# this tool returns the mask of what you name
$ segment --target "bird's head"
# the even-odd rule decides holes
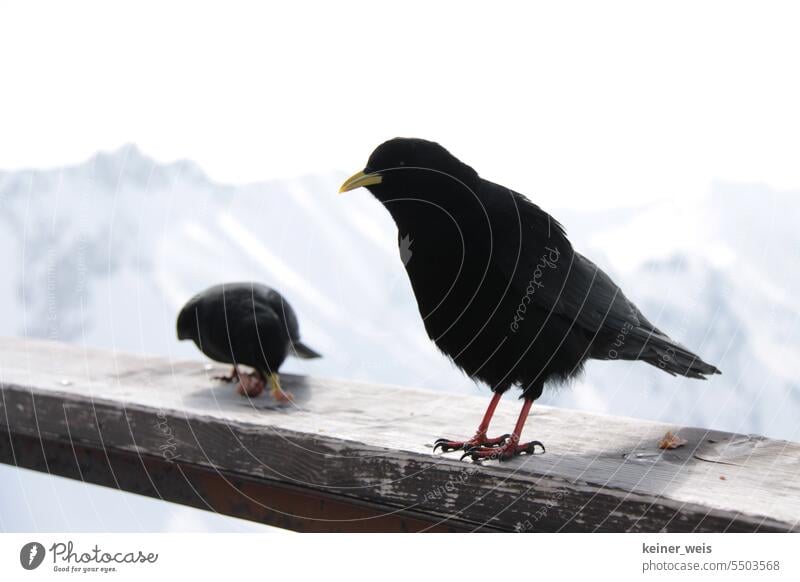
[[[477,183],[478,175],[473,169],[459,160],[438,143],[416,138],[394,138],[378,146],[371,155],[364,169],[347,179],[338,191],[342,193],[364,186],[382,202],[411,196],[426,199],[439,195],[444,191],[451,193],[456,192],[467,197]]]
[[[196,311],[194,305],[186,305],[180,312],[177,319],[177,336],[179,340],[195,339],[197,331],[197,324]]]

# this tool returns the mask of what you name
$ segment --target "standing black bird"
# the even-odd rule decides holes
[[[421,139],[397,138],[381,144],[371,155],[365,169],[345,181],[340,193],[364,186],[387,208],[398,228],[398,240],[411,240],[411,258],[404,262],[429,338],[469,376],[487,383],[495,393],[474,437],[465,441],[438,440],[436,446],[446,450],[464,449],[473,460],[488,458],[508,459],[519,453],[533,453],[538,441],[520,444],[520,436],[533,401],[540,396],[548,380],[563,381],[577,374],[588,358],[642,360],[671,374],[697,378],[720,372],[652,325],[604,271],[573,249],[560,223],[519,193],[484,179],[441,146]],[[512,434],[488,439],[488,426],[502,394],[514,385],[522,386],[524,405]]]
[[[289,354],[302,358],[319,358],[319,354],[300,341],[298,320],[292,307],[278,292],[265,285],[254,283],[227,283],[210,287],[189,300],[178,315],[177,324],[177,335],[180,340],[191,339],[204,354],[216,361],[233,364],[234,368],[229,380],[239,378],[238,390],[242,395],[255,396],[261,393],[268,378],[273,398],[282,401],[290,400],[291,396],[282,391],[277,371]],[[240,373],[238,367],[241,363],[256,370],[253,376],[248,377]]]

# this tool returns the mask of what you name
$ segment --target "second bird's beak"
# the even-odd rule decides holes
[[[382,174],[375,172],[369,174],[362,171],[355,174],[346,180],[339,189],[339,193],[343,193],[361,187],[382,183]]]

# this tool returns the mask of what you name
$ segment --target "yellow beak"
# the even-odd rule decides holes
[[[339,189],[339,193],[343,193],[361,187],[382,183],[382,175],[375,173],[366,174],[362,171],[355,174],[346,180]]]

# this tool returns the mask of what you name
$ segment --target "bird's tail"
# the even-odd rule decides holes
[[[706,379],[707,375],[722,374],[716,366],[704,362],[700,357],[657,330],[646,330],[642,328],[634,328],[630,340],[622,343],[616,357],[626,360],[641,360],[658,368],[672,375],[678,375],[698,379]]]
[[[303,343],[299,341],[294,341],[292,344],[293,355],[299,358],[308,359],[319,358],[323,356]]]

